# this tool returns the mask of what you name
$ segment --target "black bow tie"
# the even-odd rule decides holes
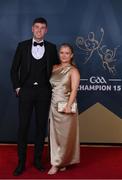
[[[32,44],[35,46],[39,45],[42,46],[44,45],[44,42],[39,43],[35,42]]]

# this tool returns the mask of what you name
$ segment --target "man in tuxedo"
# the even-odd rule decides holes
[[[51,88],[49,80],[52,70],[53,65],[58,63],[58,59],[56,47],[55,45],[49,42],[44,40],[44,38],[47,32],[47,20],[41,17],[35,19],[33,23],[32,28],[33,38],[19,43],[15,53],[11,69],[11,78],[14,90],[19,99],[19,118],[18,141],[18,165],[12,175],[16,176],[20,175],[25,169],[26,156],[27,142],[27,138],[30,122],[31,117],[33,109],[35,110],[36,134],[35,140],[34,155],[34,167],[43,172],[44,168],[41,163],[41,160],[43,149],[47,123],[51,97]]]

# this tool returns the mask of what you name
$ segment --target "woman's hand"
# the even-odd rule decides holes
[[[68,113],[67,114],[71,113],[71,106],[67,105],[66,105],[64,109],[64,113]]]

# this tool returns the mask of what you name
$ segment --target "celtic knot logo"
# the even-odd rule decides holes
[[[114,75],[116,73],[115,62],[117,61],[116,56],[116,52],[119,46],[116,47],[112,49],[108,48],[107,45],[102,45],[102,43],[104,35],[104,30],[102,27],[100,30],[101,35],[100,40],[97,40],[95,37],[95,33],[93,32],[89,32],[87,37],[86,39],[83,37],[77,37],[76,39],[76,43],[77,47],[83,51],[86,55],[84,63],[85,64],[91,59],[94,52],[97,52],[98,56],[99,56],[101,61],[102,61],[102,65],[104,69],[109,71],[109,73]]]

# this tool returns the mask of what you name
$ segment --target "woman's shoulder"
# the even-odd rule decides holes
[[[77,69],[76,65],[71,65],[71,71],[74,72],[79,72],[78,67]]]
[[[60,67],[60,65],[58,64],[54,64],[56,65],[53,65],[52,71],[54,71]]]
[[[78,69],[75,65],[70,66],[72,67],[70,71],[70,75],[73,76],[75,76],[80,77],[80,73]]]

